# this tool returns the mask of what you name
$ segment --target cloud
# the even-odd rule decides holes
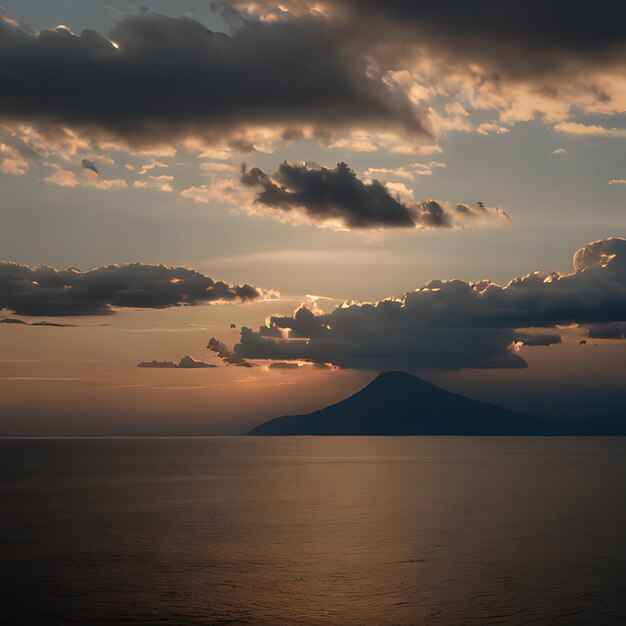
[[[554,150],[550,153],[556,156],[561,156],[567,154],[567,150],[563,148],[558,148]]]
[[[394,168],[387,168],[382,167],[378,168],[368,168],[365,172],[366,178],[370,179],[373,177],[383,178],[387,180],[390,179],[399,179],[413,182],[415,179],[415,175],[404,167]]]
[[[148,361],[150,362],[142,361],[136,366],[140,368],[165,369],[201,369],[216,368],[218,365],[206,363],[203,361],[195,359],[188,355],[186,355],[180,359],[178,365],[171,361]]]
[[[330,15],[336,20],[346,20],[365,39],[369,38],[371,47],[385,43],[390,47],[418,43],[465,64],[476,62],[487,64],[493,69],[522,78],[570,70],[574,63],[592,66],[613,62],[623,56],[626,43],[626,34],[620,26],[626,18],[626,9],[608,0],[597,2],[586,0],[565,4],[528,0],[522,12],[518,2],[502,3],[497,0],[418,2],[411,0],[349,0],[321,1],[314,4],[303,0],[293,0],[287,3],[270,0],[230,0],[222,3],[246,12],[275,19],[314,13]]]
[[[610,185],[621,185],[626,184],[626,179],[612,179],[607,183]]]
[[[75,268],[57,269],[45,265],[29,266],[0,261],[0,309],[8,309],[19,315],[34,316],[44,315],[53,316],[104,315],[113,313],[115,308],[159,308],[210,303],[242,303],[264,297],[267,293],[246,284],[239,286],[217,281],[192,269],[181,267],[171,267],[136,263],[104,266],[85,272]]]
[[[188,200],[197,204],[207,204],[213,202],[222,202],[238,206],[244,205],[250,201],[250,194],[239,182],[238,170],[234,165],[223,163],[203,163],[200,167],[204,178],[207,178],[209,182],[205,184],[192,186],[185,189],[180,193],[180,199]]]
[[[250,200],[243,191],[237,178],[216,178],[209,184],[189,187],[181,192],[180,197],[185,200],[198,204],[208,204],[212,202],[222,202],[232,204],[236,206],[243,205]]]
[[[503,132],[517,122],[539,119],[548,124],[571,120],[575,113],[616,115],[626,110],[626,32],[621,26],[626,10],[606,0],[598,4],[583,0],[567,4],[530,0],[521,11],[519,2],[444,0],[438,2],[407,0],[322,0],[313,4],[305,0],[281,3],[276,0],[234,0],[225,3],[260,18],[285,22],[301,22],[313,15],[323,15],[345,47],[354,55],[366,55],[376,68],[384,68],[387,80],[400,86],[416,106],[438,105],[430,114],[436,135],[456,130],[476,131],[474,113],[480,112],[481,132]],[[456,102],[462,102],[470,117],[466,119]]]
[[[437,154],[443,154],[443,149],[438,145],[422,145],[417,151],[420,155],[427,156]]]
[[[579,123],[575,122],[562,122],[553,126],[553,130],[563,133],[581,136],[610,137],[626,137],[626,129],[612,128],[607,128],[603,126]]]
[[[515,332],[515,341],[522,345],[531,347],[542,346],[548,346],[562,343],[562,339],[560,334],[556,332],[539,329],[524,329]]]
[[[167,369],[178,368],[178,365],[173,362],[169,361],[151,361],[149,362],[143,361],[138,363],[137,367],[142,368]]]
[[[411,182],[415,181],[415,176],[432,176],[435,169],[446,168],[447,164],[443,162],[436,161],[432,161],[428,163],[413,163],[407,167],[389,168],[382,167],[376,168],[369,168],[364,172],[367,179],[377,178],[385,181],[394,180],[402,180]]]
[[[270,176],[258,168],[247,169],[243,167],[241,182],[246,186],[259,190],[253,205],[283,218],[304,219],[317,225],[348,229],[419,228],[445,228],[460,225],[478,225],[487,221],[502,225],[510,220],[502,211],[482,207],[473,209],[464,204],[465,211],[455,211],[450,205],[434,200],[413,202],[411,190],[401,183],[384,184],[375,179],[370,182],[360,180],[346,163],[339,163],[333,170],[310,163],[291,164],[283,161],[276,173]]]
[[[117,190],[126,189],[128,186],[127,182],[123,179],[119,178],[113,179],[104,179],[90,169],[85,171],[85,178],[82,184],[84,186],[106,191],[111,190]]]
[[[30,168],[30,163],[16,147],[4,143],[0,143],[0,154],[4,157],[0,165],[0,171],[6,174],[19,175],[23,175],[27,173]]]
[[[6,174],[19,175],[23,175],[27,173],[29,169],[29,165],[27,161],[21,157],[14,158],[4,158],[0,167],[1,171]]]
[[[74,171],[62,168],[58,168],[54,172],[43,179],[46,184],[70,188],[80,187],[88,187],[106,191],[111,190],[119,190],[127,188],[128,184],[125,180],[120,178],[114,179],[106,179],[102,178],[92,168],[84,168],[83,176],[79,178]]]
[[[50,185],[73,188],[79,186],[79,181],[75,173],[66,169],[58,169],[50,175],[44,178],[45,182]]]
[[[300,365],[298,363],[286,362],[274,362],[269,365],[269,369],[280,369],[293,370],[300,369]]]
[[[427,133],[426,123],[401,89],[389,84],[369,68],[361,55],[351,56],[329,21],[317,19],[280,23],[244,22],[232,36],[212,31],[190,18],[173,18],[148,12],[124,16],[107,38],[90,29],[76,35],[61,27],[36,33],[0,18],[0,84],[5,86],[0,93],[0,118],[44,126],[68,127],[115,139],[137,147],[193,137],[210,140],[238,133],[242,126],[255,126],[340,128],[366,124],[392,127],[417,136]]]
[[[249,362],[235,352],[231,350],[222,342],[216,338],[210,338],[207,348],[216,354],[218,358],[222,359],[227,365],[233,365],[239,367],[244,367],[249,368],[253,367],[253,364]]]
[[[96,174],[100,174],[99,173],[98,169],[94,161],[84,158],[81,163],[81,164],[84,170],[85,169],[90,170]]]
[[[60,328],[71,327],[75,327],[75,324],[54,323],[43,320],[43,321],[31,323],[26,322],[20,319],[7,317],[0,319],[0,323],[5,324],[13,324],[30,326],[37,327],[55,327]]]
[[[146,179],[133,182],[134,188],[155,190],[167,193],[173,192],[172,184],[174,177],[170,175],[160,175],[156,176],[150,176]]]
[[[433,170],[447,167],[447,164],[442,162],[436,161],[432,161],[428,163],[414,163],[410,165],[410,167],[416,175],[427,175],[429,176],[433,174]]]
[[[359,369],[414,369],[513,368],[524,367],[525,363],[516,350],[516,342],[532,345],[547,345],[559,341],[557,326],[571,324],[592,325],[626,321],[626,239],[611,238],[591,243],[577,251],[573,259],[574,273],[535,272],[513,280],[504,287],[486,280],[470,283],[457,280],[434,280],[398,299],[388,299],[373,303],[345,303],[326,315],[301,306],[292,316],[274,316],[256,331],[243,327],[235,351],[244,358],[288,361],[300,359]]]
[[[476,128],[476,132],[483,135],[498,134],[498,135],[510,133],[510,129],[502,126],[498,124],[486,122],[481,124]]]
[[[145,165],[140,169],[139,174],[146,174],[150,171],[154,169],[166,169],[169,167],[167,163],[162,162],[152,159],[149,163]]]
[[[603,324],[594,324],[586,325],[585,327],[588,333],[588,337],[594,339],[608,339],[613,340],[626,339],[626,323],[605,323]]]
[[[516,122],[540,119],[558,132],[624,137],[624,130],[571,121],[574,113],[615,115],[626,110],[626,35],[618,25],[626,10],[601,2],[600,8],[586,0],[568,6],[532,0],[521,16],[517,3],[450,0],[435,3],[406,0],[338,0],[334,2],[235,0],[219,3],[233,34],[215,33],[191,18],[175,19],[148,11],[126,13],[107,38],[89,29],[76,36],[65,27],[38,32],[7,19],[0,20],[0,84],[10,86],[0,94],[0,121],[10,124],[27,123],[41,134],[69,132],[88,145],[90,155],[95,145],[114,145],[140,151],[165,146],[174,153],[178,142],[192,142],[225,154],[231,151],[272,150],[276,142],[315,138],[325,146],[357,151],[385,149],[395,153],[414,153],[423,149],[415,144],[427,140],[423,154],[438,152],[437,137],[451,132],[506,133]]]

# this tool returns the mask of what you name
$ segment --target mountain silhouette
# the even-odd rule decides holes
[[[258,436],[311,435],[553,435],[592,434],[617,434],[605,426],[580,422],[568,423],[531,416],[478,401],[444,390],[417,377],[403,372],[386,372],[381,374],[363,389],[339,403],[308,414],[279,417],[256,426],[249,434]]]

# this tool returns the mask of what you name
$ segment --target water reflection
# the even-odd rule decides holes
[[[3,603],[7,623],[46,623],[293,624],[385,624],[622,623],[626,620],[623,525],[625,520],[626,439],[382,438],[211,438],[204,439],[0,441],[1,492],[4,514],[0,517]]]

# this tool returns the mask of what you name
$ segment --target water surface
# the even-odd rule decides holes
[[[565,624],[626,624],[626,439],[488,438],[209,438],[183,439],[0,440],[0,584],[2,623],[332,625]]]

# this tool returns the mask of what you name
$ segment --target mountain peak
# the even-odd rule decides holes
[[[401,371],[383,371],[362,390],[364,391],[368,389],[375,390],[379,393],[392,394],[401,392],[408,393],[423,393],[427,390],[437,389],[434,385],[414,375]]]
[[[265,422],[251,431],[252,435],[470,435],[551,434],[554,426],[550,421],[526,415],[477,401],[442,389],[406,372],[396,371],[387,371],[381,373],[365,387],[353,395],[338,403],[306,415],[286,416]]]
[[[421,383],[430,384],[418,377],[409,373],[397,370],[390,370],[388,371],[384,371],[378,374],[372,382],[383,382],[387,384],[391,382],[396,382],[400,381],[414,383]]]
[[[381,371],[374,380],[379,380],[402,379],[413,379],[422,380],[417,377],[409,373],[397,370]]]

